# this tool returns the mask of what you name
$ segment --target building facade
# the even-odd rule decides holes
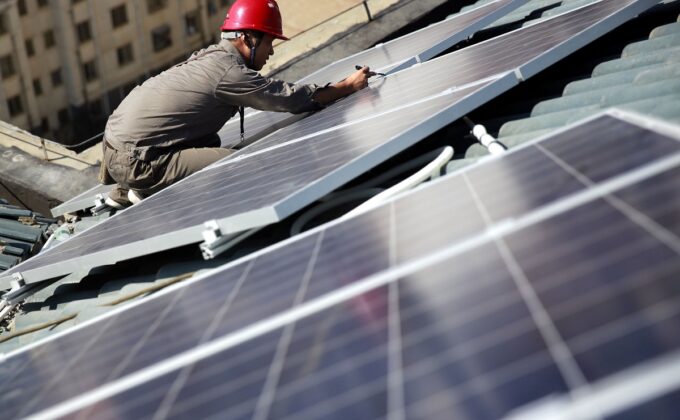
[[[68,144],[76,143],[100,132],[108,116],[134,86],[174,64],[185,60],[190,53],[217,40],[220,25],[232,0],[0,0],[0,119],[39,135]]]

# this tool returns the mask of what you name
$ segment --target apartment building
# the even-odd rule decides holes
[[[146,79],[183,60],[192,52],[217,40],[220,25],[232,0],[0,0],[0,119],[48,138],[52,138],[66,144],[73,144],[101,131],[108,116],[132,88]]]

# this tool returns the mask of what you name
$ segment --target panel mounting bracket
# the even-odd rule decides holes
[[[7,276],[0,277],[0,283],[5,282],[9,282],[11,289],[1,297],[4,299],[12,293],[17,290],[25,286],[26,285],[25,280],[21,272],[16,272],[11,275]]]
[[[221,229],[217,220],[211,220],[204,223],[204,229],[202,233],[204,240],[199,246],[201,250],[204,259],[207,260],[213,259],[225,251],[229,246],[229,242],[237,235],[224,234]]]
[[[91,213],[95,216],[97,216],[106,211],[112,209],[105,203],[106,197],[102,194],[97,194],[95,197],[94,204],[94,208],[92,208]]]
[[[259,228],[252,229],[234,234],[224,234],[216,220],[211,220],[204,223],[204,229],[202,233],[204,240],[199,246],[205,260],[213,259],[240,243],[260,230]]]
[[[32,286],[26,286],[22,273],[14,273],[14,274],[3,279],[10,279],[11,289],[0,298],[0,322],[12,314],[17,307],[27,291],[33,288]]]

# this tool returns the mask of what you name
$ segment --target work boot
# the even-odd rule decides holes
[[[129,190],[127,194],[128,199],[132,204],[136,204],[142,201],[142,200],[147,197],[138,191],[130,190]]]
[[[105,201],[106,205],[114,209],[119,210],[125,209],[133,204],[128,198],[129,190],[116,186],[109,192],[108,196]]]

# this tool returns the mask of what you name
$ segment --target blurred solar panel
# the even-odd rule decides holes
[[[456,15],[430,26],[332,63],[302,79],[298,83],[323,85],[339,81],[353,72],[355,65],[367,65],[377,72],[392,73],[409,67],[417,63],[426,61],[438,55],[477,32],[511,11],[525,4],[528,0],[496,0],[464,13]],[[284,113],[254,111],[247,115],[246,120],[248,144],[294,122],[302,117]],[[223,147],[232,147],[240,143],[240,121],[235,117],[219,131]]]
[[[604,0],[375,81],[370,87],[311,117],[297,123],[260,142],[265,149],[243,150],[239,156],[207,169],[176,184],[73,238],[10,270],[7,274],[20,273],[27,283],[68,273],[77,268],[107,264],[179,246],[201,241],[204,222],[215,219],[224,235],[276,222],[290,215],[515,85],[515,74],[532,75],[542,66],[547,66],[601,34],[654,4],[656,0],[626,1]],[[0,288],[9,284],[9,277],[0,280]]]
[[[352,412],[365,419],[397,408],[412,417],[441,417],[456,411],[474,418],[495,418],[538,398],[591,383],[650,359],[677,350],[680,342],[669,329],[680,318],[680,292],[674,280],[680,272],[680,242],[663,221],[680,213],[680,200],[654,206],[650,198],[662,190],[677,196],[680,177],[680,130],[658,131],[618,113],[597,118],[504,156],[445,178],[365,214],[315,230],[223,268],[187,285],[115,314],[65,336],[11,356],[4,364],[10,375],[0,383],[0,402],[9,417],[30,415],[102,386],[110,391],[92,393],[99,398],[113,397],[96,407],[97,416],[171,414],[178,417],[188,410],[228,417],[264,410],[274,416],[342,417]],[[498,194],[513,190],[512,200],[524,203],[500,214],[494,210]],[[390,406],[388,383],[400,387],[404,406]],[[573,151],[585,148],[590,164],[580,171]],[[536,306],[534,295],[551,321],[547,327]],[[69,406],[73,411],[98,401],[86,399]],[[611,358],[614,346],[631,352]],[[625,152],[634,148],[647,151],[641,157]],[[606,172],[590,173],[589,167],[607,168]],[[436,394],[457,395],[439,402]],[[607,153],[621,146],[620,157]],[[119,383],[138,384],[129,391]],[[482,379],[486,385],[481,391],[475,385]],[[642,215],[657,224],[641,223]],[[556,331],[562,342],[550,341]],[[564,360],[563,346],[572,356]]]

